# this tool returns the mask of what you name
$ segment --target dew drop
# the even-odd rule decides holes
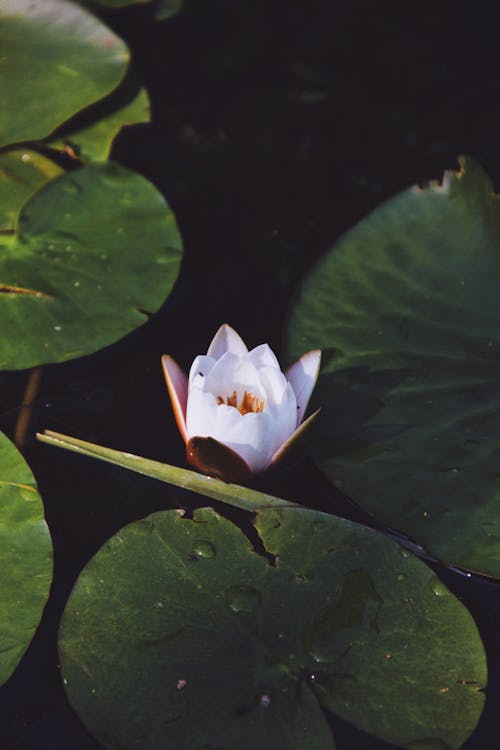
[[[260,605],[262,598],[260,593],[255,588],[244,585],[230,587],[225,593],[225,598],[228,605],[234,612],[245,612],[249,613],[255,611]]]
[[[399,549],[399,553],[402,557],[407,558],[411,557],[410,556],[410,552],[405,549],[401,547]]]
[[[330,651],[326,648],[324,652],[320,644],[313,644],[307,648],[309,654],[318,664],[325,663],[329,662],[332,658]]]
[[[433,578],[431,581],[431,589],[435,596],[440,597],[444,597],[449,595],[449,591],[441,580],[437,578]]]
[[[53,328],[54,330],[59,332],[60,330],[61,332],[61,327],[60,325],[57,325],[53,326]]]
[[[202,558],[209,559],[216,557],[216,550],[213,544],[207,541],[199,541],[194,547],[194,552],[197,556]]]

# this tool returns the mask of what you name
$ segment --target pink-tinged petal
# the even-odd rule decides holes
[[[312,391],[316,383],[319,372],[321,357],[321,350],[312,350],[301,356],[285,373],[286,378],[291,384],[295,394],[297,402],[297,426],[302,422]]]
[[[212,340],[207,352],[208,356],[218,359],[226,352],[230,352],[239,356],[247,354],[248,350],[245,344],[237,332],[227,324],[223,324],[219,329]]]
[[[322,409],[318,409],[301,424],[297,428],[295,431],[275,453],[272,457],[271,462],[272,467],[280,466],[292,460],[294,455],[299,449],[312,424]]]
[[[235,451],[211,437],[202,437],[194,436],[188,442],[186,448],[186,455],[188,462],[200,472],[227,482],[239,483],[248,482],[251,477],[251,472],[249,467],[246,463]]]
[[[168,355],[162,356],[162,364],[165,378],[177,425],[185,442],[187,442],[186,417],[188,390],[188,379],[186,375],[176,362]]]

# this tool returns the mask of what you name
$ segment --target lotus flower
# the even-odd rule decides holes
[[[165,377],[177,424],[185,442],[188,461],[202,472],[229,481],[243,481],[283,460],[318,412],[303,421],[308,402],[318,375],[321,353],[318,349],[306,353],[283,374],[275,355],[267,344],[262,344],[249,351],[240,336],[229,325],[225,324],[218,330],[209,347],[206,355],[198,355],[191,366],[189,378],[169,355],[164,355],[162,361]]]

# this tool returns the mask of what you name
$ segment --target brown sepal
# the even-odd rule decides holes
[[[213,438],[194,436],[187,441],[186,448],[187,461],[199,472],[231,483],[244,483],[250,480],[252,473],[247,463],[233,450]]]

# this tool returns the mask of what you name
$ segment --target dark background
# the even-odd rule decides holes
[[[59,618],[76,576],[101,544],[122,525],[161,508],[198,503],[199,498],[103,465],[35,444],[34,431],[49,428],[163,461],[184,465],[183,444],[174,426],[158,360],[167,351],[186,368],[225,320],[235,327],[251,347],[266,340],[280,353],[286,311],[302,274],[337,237],[385,199],[409,185],[442,178],[443,169],[456,167],[459,153],[476,157],[497,184],[500,180],[499,47],[495,9],[464,3],[437,3],[424,9],[420,4],[322,0],[185,0],[184,11],[166,23],[155,22],[151,8],[144,7],[100,14],[127,42],[152,101],[152,124],[129,128],[116,140],[113,157],[154,181],[176,213],[186,249],[179,283],[161,311],[144,328],[100,353],[68,364],[44,368],[23,450],[43,493],[55,550],[55,575],[51,598],[38,632],[12,679],[0,689],[0,749],[98,750],[101,746],[87,734],[65,699],[57,664],[56,637]],[[437,571],[470,608],[479,625],[488,650],[490,673],[487,707],[477,730],[464,747],[468,750],[487,750],[498,747],[500,684],[500,589],[493,583],[442,569]],[[330,494],[307,460],[279,479],[278,494],[308,502],[313,480],[317,507],[359,516]],[[13,437],[29,372],[0,376],[0,428]],[[388,750],[392,747],[332,717],[338,750]]]

